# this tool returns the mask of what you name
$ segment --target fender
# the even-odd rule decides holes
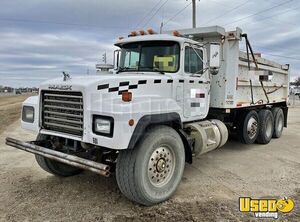
[[[174,112],[175,113],[156,114],[150,115],[146,115],[141,118],[137,124],[130,140],[128,147],[128,149],[133,149],[136,145],[140,139],[146,133],[147,129],[149,126],[158,125],[168,125],[175,129],[177,131],[181,138],[183,142],[185,150],[186,162],[191,163],[192,163],[192,150],[187,138],[183,130],[182,129],[182,123],[179,114]]]
[[[179,129],[182,128],[181,118],[180,117],[178,113],[166,113],[164,114],[160,114],[146,115],[141,118],[138,122],[131,137],[128,147],[128,149],[133,149],[140,138],[145,134],[147,127],[154,125],[169,125]]]

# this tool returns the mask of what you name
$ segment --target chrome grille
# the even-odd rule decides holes
[[[83,97],[81,92],[52,91],[42,91],[42,127],[45,129],[58,132],[61,132],[78,136],[83,136]]]

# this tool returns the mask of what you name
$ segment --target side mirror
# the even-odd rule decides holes
[[[114,53],[114,58],[113,62],[114,70],[118,70],[119,66],[120,58],[121,50],[115,50]]]
[[[219,70],[220,66],[220,44],[218,43],[211,43],[210,45],[210,49],[209,64],[210,70],[212,74],[217,74]]]

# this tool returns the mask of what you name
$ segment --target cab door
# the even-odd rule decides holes
[[[210,88],[208,72],[206,68],[206,57],[204,53],[203,54],[204,49],[196,45],[186,44],[184,50],[184,96],[183,94],[184,102],[184,117],[191,121],[204,118],[207,116],[209,104],[209,88]]]

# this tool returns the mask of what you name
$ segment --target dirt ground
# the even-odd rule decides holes
[[[106,178],[87,172],[77,176],[66,178],[58,178],[43,171],[36,163],[33,155],[9,147],[4,144],[5,137],[9,136],[25,140],[35,139],[35,135],[20,128],[19,121],[9,124],[14,119],[10,117],[10,112],[3,115],[3,105],[17,104],[22,98],[14,98],[15,102],[0,100],[0,115],[1,121],[0,130],[6,129],[0,136],[0,221],[134,221],[257,221],[252,214],[239,212],[238,198],[248,196],[255,198],[269,197],[280,198],[286,196],[295,199],[296,207],[291,214],[280,215],[279,221],[300,221],[300,131],[300,106],[290,108],[289,125],[280,139],[273,140],[267,145],[243,145],[235,141],[229,141],[224,147],[194,159],[194,163],[186,166],[183,179],[176,193],[170,201],[151,207],[143,207],[128,201],[119,191],[114,177]]]
[[[21,105],[24,100],[31,95],[29,94],[25,95],[6,96],[0,97],[0,133],[2,133],[5,129],[8,126],[14,122],[20,117],[21,111]]]

